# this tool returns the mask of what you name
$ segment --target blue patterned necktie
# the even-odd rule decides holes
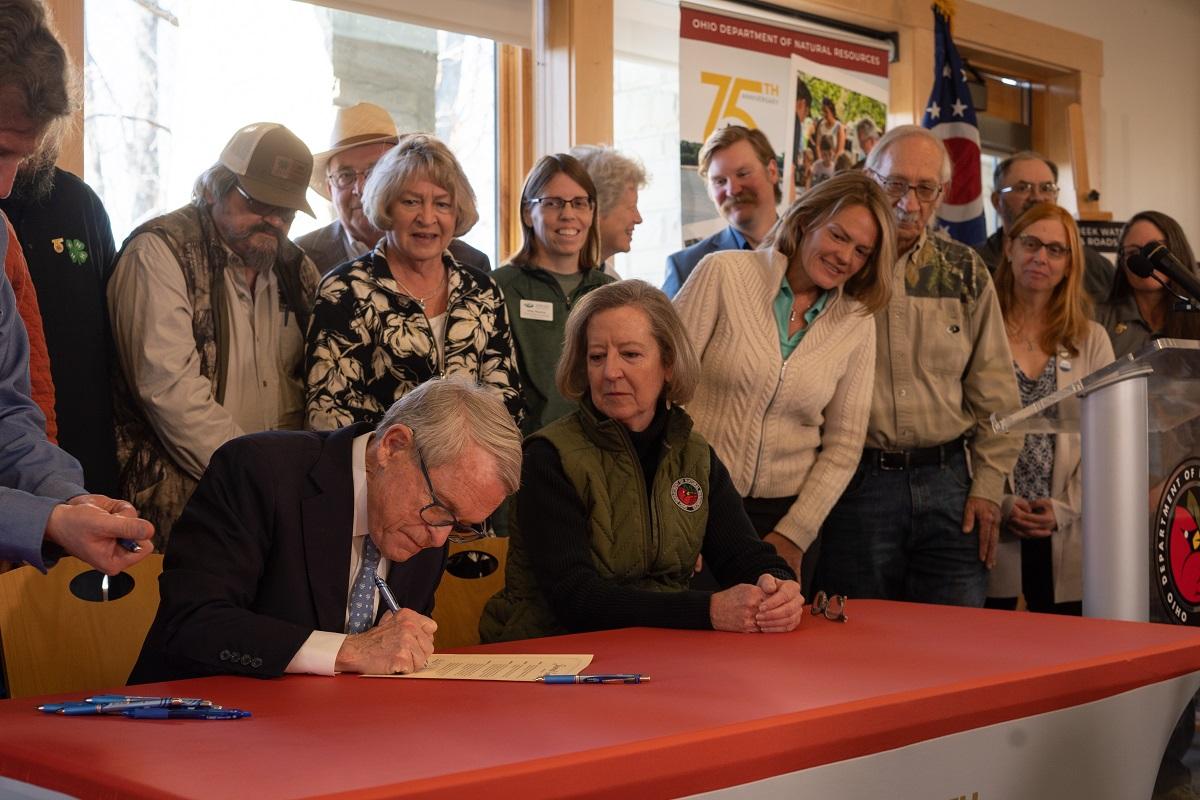
[[[374,581],[380,558],[380,552],[368,533],[364,538],[362,561],[350,598],[350,611],[346,629],[346,634],[356,634],[364,632],[370,627],[373,620],[375,594],[377,590]]]

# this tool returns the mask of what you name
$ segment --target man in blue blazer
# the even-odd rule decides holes
[[[420,670],[432,652],[435,624],[429,616],[445,562],[447,541],[467,541],[483,535],[482,523],[520,482],[521,436],[502,402],[480,386],[452,380],[434,380],[423,384],[394,403],[376,428],[364,422],[331,432],[265,432],[236,438],[217,450],[175,528],[160,581],[161,604],[129,680],[132,684],[227,673],[265,678],[290,673],[333,674],[338,672],[391,673]],[[386,595],[376,592],[376,577],[385,580],[400,610],[388,612]]]
[[[777,207],[782,198],[776,154],[766,136],[759,130],[737,125],[717,129],[705,142],[699,154],[699,176],[706,182],[708,193],[722,217],[729,223],[727,228],[669,256],[663,290],[670,297],[674,297],[699,262],[710,253],[722,250],[755,249],[777,221]]]

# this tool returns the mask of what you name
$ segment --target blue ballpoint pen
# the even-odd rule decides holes
[[[383,601],[389,610],[395,613],[401,610],[400,606],[386,581],[377,575],[374,580]]]
[[[586,675],[548,674],[535,679],[548,684],[636,684],[650,681],[650,676],[638,674],[608,674]]]
[[[140,552],[142,548],[141,544],[135,540],[124,538],[119,540],[119,544],[128,551],[134,553]]]
[[[186,698],[151,696],[101,695],[96,695],[86,698],[86,702],[102,704],[144,701],[162,701],[162,705],[169,705],[193,707],[208,707],[214,705],[213,701],[199,698]]]
[[[250,717],[252,712],[235,709],[182,709],[160,708],[136,708],[122,712],[124,716],[136,719],[183,719],[216,720],[237,719]]]
[[[220,710],[221,706],[211,705],[206,706],[192,705],[185,702],[179,702],[173,698],[156,698],[147,700],[136,700],[106,703],[79,703],[67,704],[56,713],[71,716],[109,714],[135,709],[156,708],[166,708],[196,710]]]

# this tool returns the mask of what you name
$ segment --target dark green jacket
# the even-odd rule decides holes
[[[628,434],[620,423],[597,415],[587,402],[570,415],[555,421],[528,440],[545,439],[557,449],[564,471],[589,515],[587,535],[596,569],[601,577],[632,589],[672,592],[685,591],[706,535],[712,451],[706,441],[692,429],[692,421],[680,407],[670,409],[661,458],[649,498],[641,466]],[[488,602],[479,625],[483,641],[511,640],[567,633],[539,588],[517,524],[511,529],[505,588]],[[579,535],[565,530],[563,535]]]
[[[528,410],[521,426],[523,434],[528,435],[574,410],[577,405],[561,396],[555,387],[555,370],[563,347],[566,318],[579,298],[596,288],[616,280],[598,269],[586,269],[578,286],[567,297],[552,273],[533,265],[509,263],[493,272],[492,276],[503,292],[517,355],[518,367]]]

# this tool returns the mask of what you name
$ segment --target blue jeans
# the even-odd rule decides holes
[[[817,568],[817,586],[830,593],[844,594],[850,598],[883,599],[982,607],[986,598],[987,570],[979,558],[978,532],[962,533],[962,517],[970,486],[965,453],[955,452],[941,465],[922,466],[901,470],[881,470],[877,460],[863,458],[843,495],[828,516],[821,530],[822,551]]]

